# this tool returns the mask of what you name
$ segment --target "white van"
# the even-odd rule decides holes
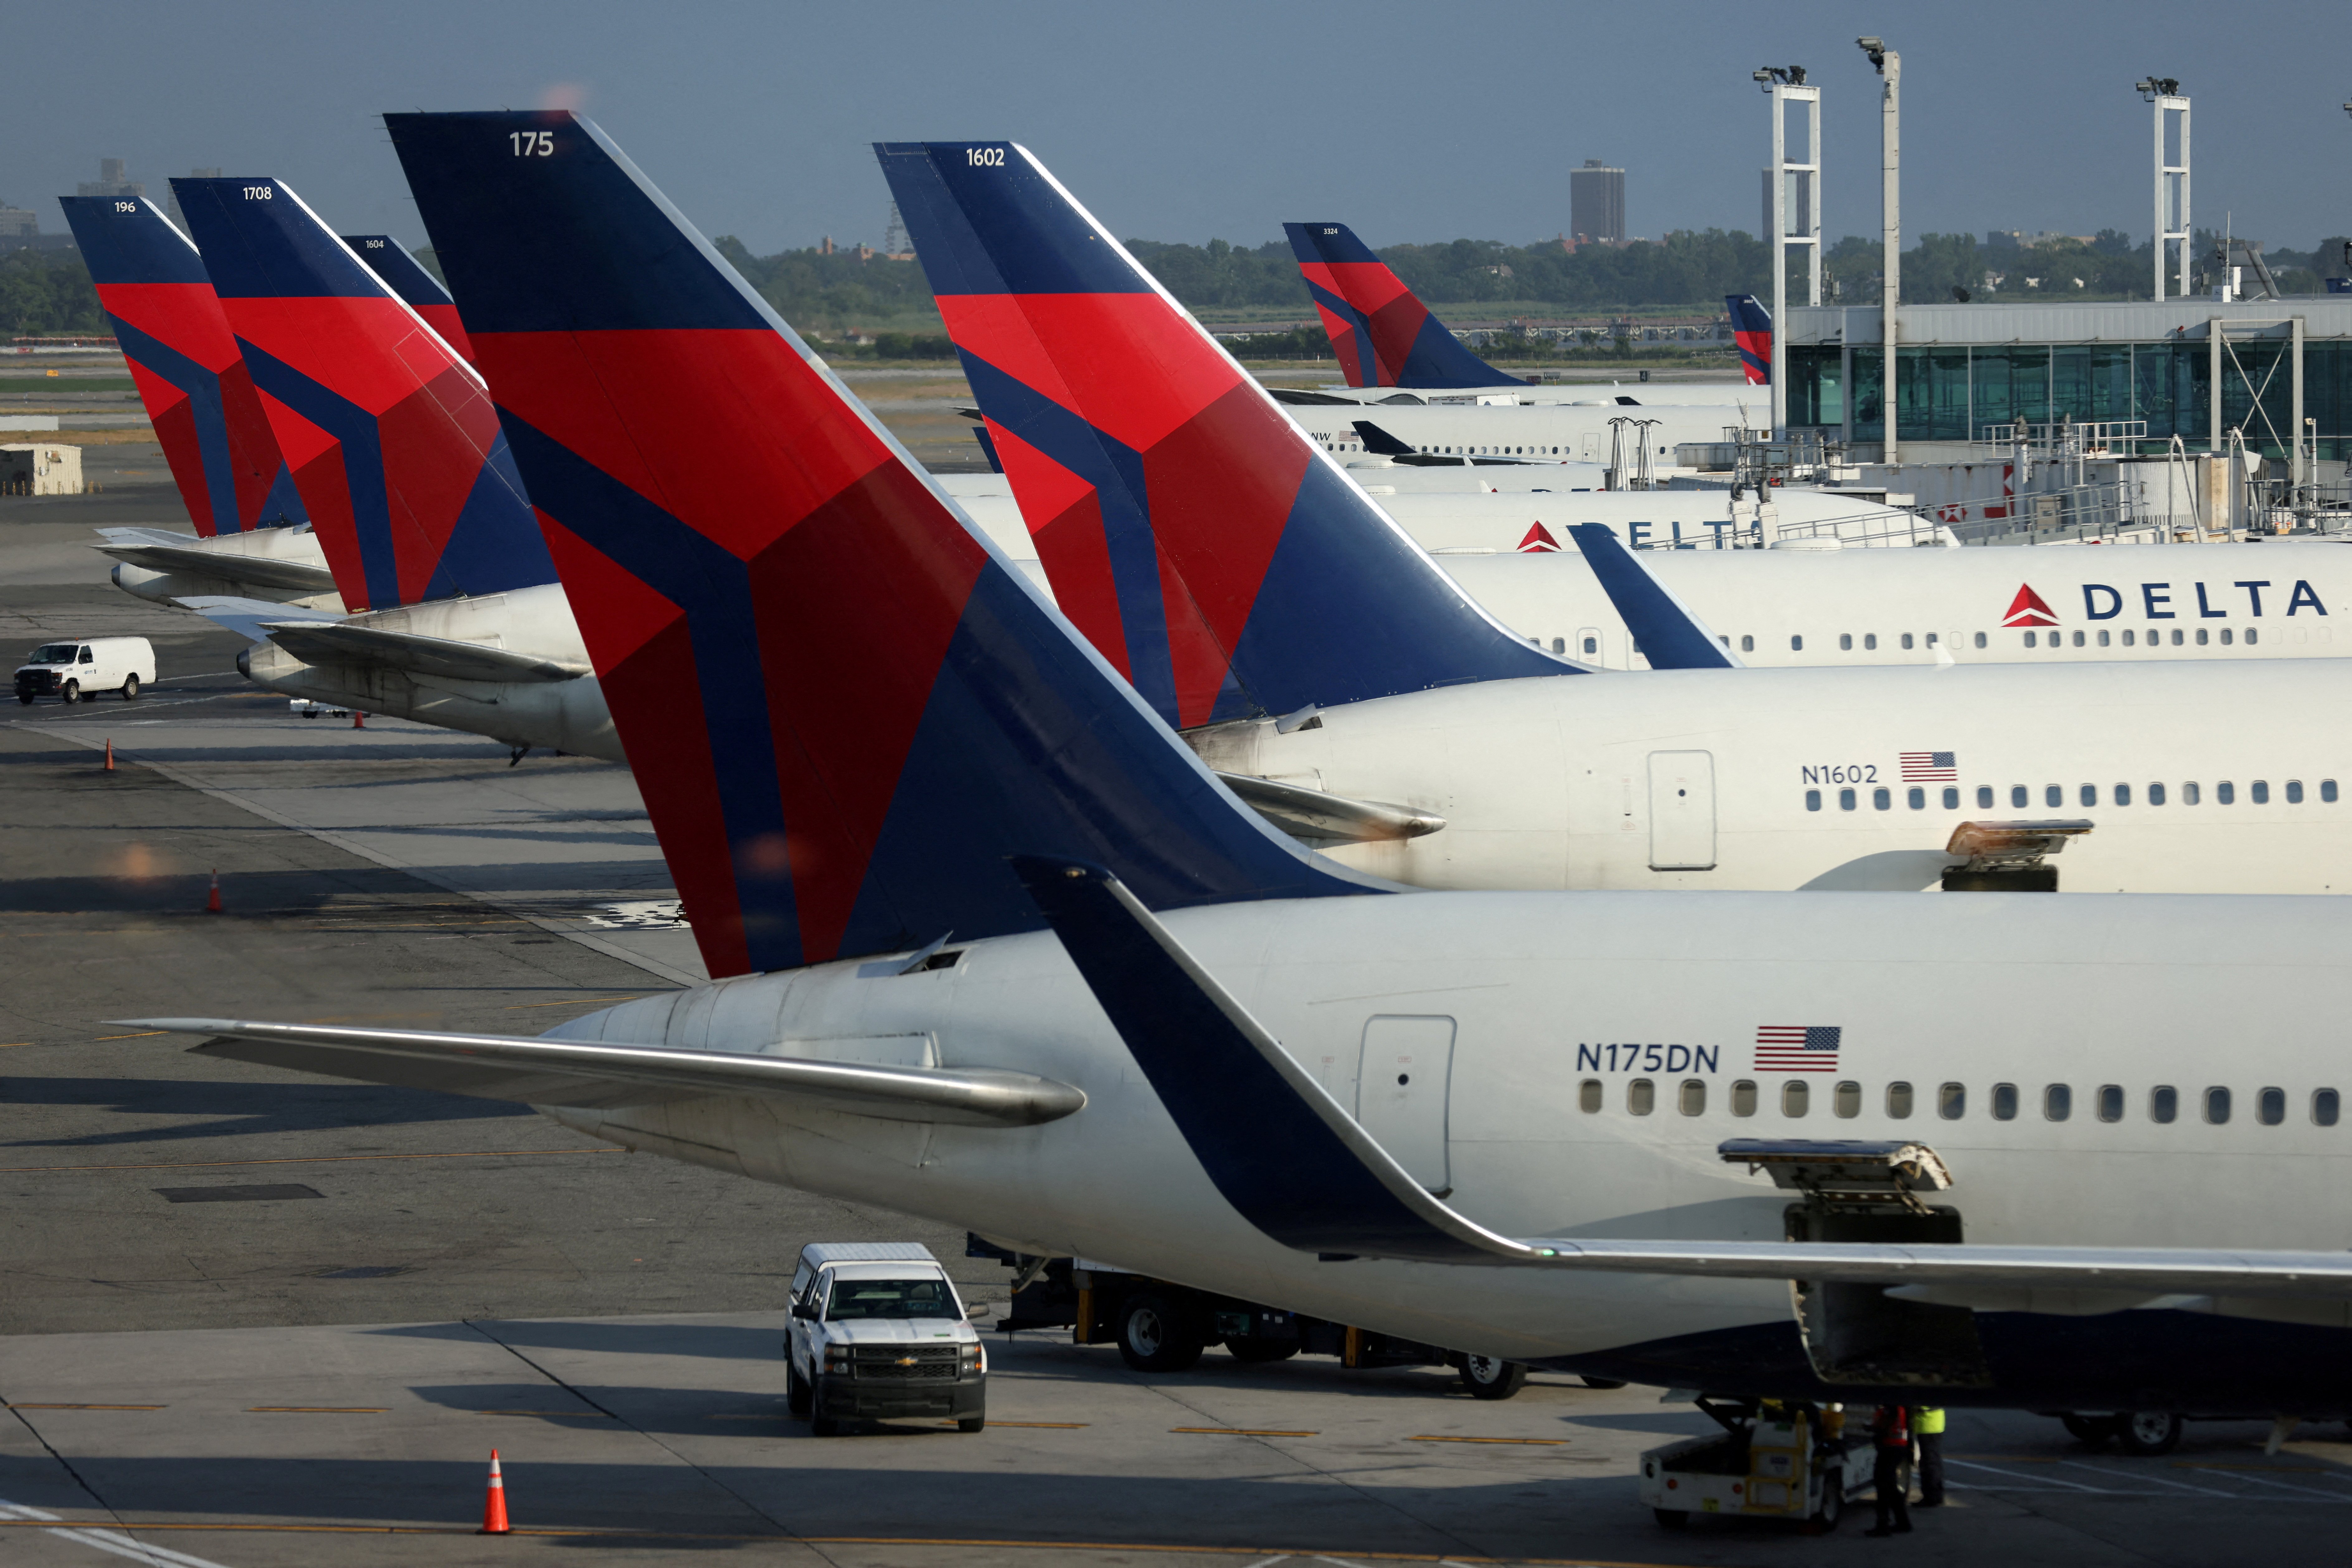
[[[985,1425],[986,1349],[943,1268],[921,1244],[823,1243],[804,1247],[793,1279],[786,1352],[788,1409],[811,1420],[814,1436],[833,1436],[845,1419],[931,1416],[952,1418],[963,1433],[979,1432]]]
[[[142,686],[156,679],[155,656],[149,640],[141,637],[114,637],[49,642],[39,647],[15,673],[16,692],[21,704],[31,704],[37,696],[55,695],[67,704],[91,698],[103,689],[118,691],[126,700],[135,700]]]

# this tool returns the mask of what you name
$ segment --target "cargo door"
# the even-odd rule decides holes
[[[1447,1138],[1450,1071],[1456,1022],[1450,1016],[1381,1016],[1368,1021],[1362,1037],[1357,1115],[1364,1129],[1422,1184],[1441,1195],[1450,1191]]]
[[[1708,870],[1716,867],[1716,828],[1711,753],[1704,751],[1656,752],[1649,754],[1651,846],[1650,866],[1653,870]]]

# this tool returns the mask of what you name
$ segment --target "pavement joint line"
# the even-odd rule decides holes
[[[598,1410],[580,1411],[531,1410],[519,1409],[479,1409],[472,1413],[481,1415],[552,1419],[618,1419],[610,1413]]]
[[[74,1403],[44,1403],[18,1402],[8,1405],[7,1408],[20,1410],[85,1410],[145,1412],[165,1409],[165,1405],[125,1405]]]
[[[1546,1446],[1567,1446],[1571,1440],[1532,1438],[1424,1435],[1415,1435],[1404,1440],[1421,1442],[1438,1442],[1490,1445]]]
[[[538,1150],[477,1151],[273,1157],[202,1162],[64,1165],[43,1167],[0,1167],[0,1174],[37,1173],[138,1170],[172,1170],[291,1163],[299,1163],[583,1154],[598,1155],[629,1152],[619,1146]]]
[[[389,1407],[320,1407],[299,1406],[248,1406],[245,1413],[299,1414],[389,1414]]]
[[[1321,1435],[1318,1431],[1281,1429],[1258,1429],[1202,1426],[1181,1426],[1169,1429],[1171,1433],[1179,1434],[1297,1437]]]

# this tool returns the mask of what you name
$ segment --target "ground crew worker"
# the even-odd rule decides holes
[[[1913,1429],[1917,1449],[1917,1476],[1921,1497],[1917,1505],[1926,1509],[1944,1505],[1944,1467],[1941,1447],[1946,1423],[1946,1411],[1939,1407],[1920,1407],[1916,1410]]]
[[[1879,1405],[1874,1413],[1871,1428],[1874,1456],[1875,1527],[1865,1533],[1872,1537],[1884,1537],[1913,1530],[1908,1515],[1906,1467],[1911,1456],[1912,1432],[1909,1410],[1899,1405]]]

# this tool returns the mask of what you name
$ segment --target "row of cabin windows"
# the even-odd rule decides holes
[[[2253,646],[2259,642],[2259,628],[2246,627],[2242,634],[2245,645]],[[2046,643],[2053,650],[2062,647],[2062,633],[2053,630],[2047,633]],[[2209,629],[2195,628],[2193,640],[2196,646],[2209,646]],[[2037,632],[2029,630],[2022,633],[2022,647],[2032,649],[2037,646]],[[2110,647],[2110,630],[2102,629],[2095,633],[2095,647]],[[2232,628],[2219,628],[2219,641],[2221,646],[2231,646],[2233,641]],[[2120,635],[2121,647],[2135,647],[2135,631],[2126,628]],[[2184,646],[2184,631],[2179,627],[2170,630],[2170,646]],[[2147,634],[2147,647],[2159,647],[2160,629],[2150,629]],[[2072,647],[2086,647],[2086,633],[2078,630],[2072,633]],[[1985,647],[1984,633],[1978,635],[1977,646]]]
[[[2167,1125],[2180,1119],[2183,1091],[2169,1084],[2149,1088],[2141,1105],[2148,1121]],[[2105,1083],[2089,1096],[2090,1107],[2100,1122],[2121,1122],[2127,1117],[2130,1097],[2123,1086]],[[2257,1122],[2275,1127],[2286,1121],[2291,1099],[2286,1089],[2275,1086],[2258,1089],[2253,1097]],[[2228,1124],[2234,1114],[2231,1089],[2213,1085],[2196,1096],[2202,1120],[2212,1125]],[[2341,1113],[2341,1096],[2334,1087],[2310,1090],[2305,1111],[2314,1126],[2337,1126]],[[2051,1083],[2040,1091],[2042,1119],[2064,1122],[2073,1117],[2075,1098],[2071,1084]],[[1629,1114],[1647,1117],[1658,1108],[1660,1089],[1656,1080],[1639,1077],[1626,1082],[1624,1108]],[[1851,1120],[1864,1110],[1864,1090],[1857,1080],[1840,1080],[1825,1095],[1833,1115]],[[1683,1115],[1696,1117],[1706,1113],[1709,1084],[1703,1079],[1686,1079],[1672,1089],[1675,1108]],[[1990,1111],[1995,1121],[2016,1121],[2026,1097],[2016,1083],[1995,1083],[1990,1091]],[[1783,1079],[1779,1094],[1781,1115],[1793,1119],[1809,1115],[1812,1086],[1803,1079]],[[1908,1081],[1886,1084],[1883,1109],[1889,1119],[1910,1119],[1922,1097]],[[1934,1090],[1935,1109],[1940,1119],[1958,1121],[1967,1115],[1969,1089],[1961,1083],[1943,1083]],[[1757,1115],[1763,1098],[1756,1080],[1740,1079],[1729,1086],[1729,1110],[1736,1118]],[[1579,1106],[1585,1113],[1603,1110],[1606,1087],[1601,1079],[1585,1079],[1579,1087]]]
[[[1424,446],[1416,448],[1419,452],[1450,455],[1525,456],[1573,456],[1572,452],[1565,453],[1560,447],[1524,446],[1489,447]],[[1321,437],[1326,443],[1345,449],[1357,449],[1357,443],[1339,441],[1330,436]],[[1660,447],[1660,455],[1664,455],[1665,448]]]
[[[2091,809],[2100,805],[2100,785],[2085,783],[2076,786],[2075,805]],[[2111,785],[2107,798],[2114,806],[2127,807],[2134,804],[2134,786],[2125,782]],[[2042,787],[2042,804],[2051,809],[2066,806],[2066,786],[2052,783]],[[2239,793],[2234,781],[2219,781],[2212,788],[2216,805],[2236,805]],[[2272,801],[2272,786],[2267,780],[2253,780],[2246,788],[2251,804],[2266,805]],[[2171,797],[2165,783],[2152,782],[2146,786],[2145,800],[2149,806],[2164,806]],[[2032,804],[2031,786],[2011,785],[2007,801],[2012,809],[2030,808]],[[1882,785],[1869,791],[1871,807],[1881,812],[1893,809],[1893,789]],[[1850,812],[1860,808],[1861,791],[1850,786],[1836,791],[1838,809]],[[2287,780],[2282,789],[2285,804],[2304,804],[2307,797],[2304,781]],[[2184,782],[2179,787],[2180,802],[2188,806],[2202,804],[2203,791],[2199,782]],[[2338,781],[2323,778],[2317,788],[2318,800],[2330,805],[2340,801]],[[1913,785],[1906,790],[1906,803],[1912,811],[1927,809],[1927,790]],[[1977,810],[1994,809],[1997,793],[1992,786],[1979,786],[1974,793]],[[1960,810],[1961,790],[1948,786],[1940,791],[1940,804],[1945,810]],[[1823,792],[1819,789],[1805,790],[1805,807],[1810,813],[1823,810]]]
[[[2138,634],[2128,628],[2117,634],[2103,628],[2092,634],[2075,630],[2070,635],[2073,647],[2092,646],[2113,647],[2112,638],[2119,637],[2121,647],[2137,647]],[[1938,633],[1925,633],[1923,641],[1915,642],[1914,633],[1899,633],[1899,647],[1906,651],[1921,646],[1931,649],[1938,645]],[[2046,632],[2046,646],[2054,650],[2063,647],[2065,634],[2053,630]],[[1877,633],[1861,635],[1861,647],[1864,651],[1876,651],[1880,644]],[[1853,651],[1855,645],[1854,634],[1842,633],[1838,637],[1839,651]],[[2208,628],[2196,628],[2192,639],[2196,646],[2209,646],[2210,635]],[[2259,643],[2258,628],[2242,628],[2242,641],[2250,647]],[[2022,647],[2032,649],[2040,645],[2036,631],[2022,632]],[[1755,652],[1756,643],[1753,634],[1740,636],[1740,652]],[[1805,644],[1802,634],[1792,634],[1788,640],[1790,651],[1802,652]],[[2158,647],[2163,633],[2153,628],[2146,633],[2146,647]],[[2219,629],[2220,645],[2232,646],[2236,635],[2231,628]],[[2185,646],[2189,640],[2180,628],[2170,631],[2170,646]],[[1973,647],[1981,650],[1990,647],[1987,632],[1973,633]],[[1594,651],[1588,637],[1588,652]]]

